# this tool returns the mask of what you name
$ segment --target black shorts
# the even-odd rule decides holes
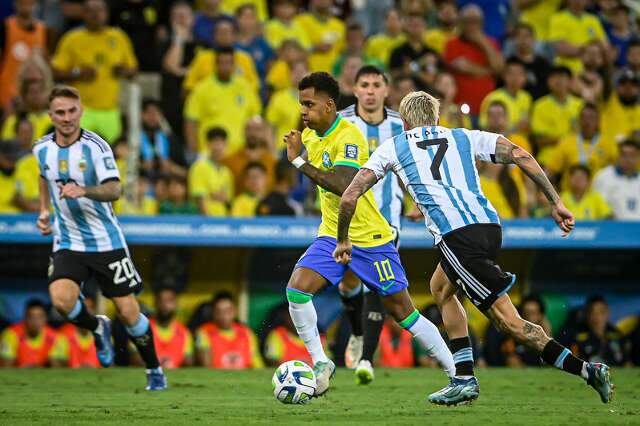
[[[501,246],[502,239],[501,226],[493,224],[472,224],[446,234],[438,245],[440,252],[440,264],[451,282],[459,285],[469,298],[479,309],[484,311],[490,307],[498,297],[507,292],[515,282],[516,276],[508,272],[503,272],[495,260]]]
[[[81,252],[64,249],[53,253],[50,261],[48,277],[49,284],[59,279],[69,279],[80,285],[93,276],[96,280],[103,294],[109,298],[126,296],[133,293],[137,295],[142,289],[142,282],[126,250],[120,249],[104,252]]]

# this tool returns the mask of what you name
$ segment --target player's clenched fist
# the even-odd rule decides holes
[[[76,199],[85,196],[86,193],[85,188],[74,183],[68,183],[63,185],[59,184],[58,186],[60,190],[60,199]]]
[[[303,146],[301,136],[301,132],[297,130],[292,130],[284,136],[284,141],[287,146],[287,157],[290,162],[300,155]]]
[[[334,251],[333,255],[336,262],[342,264],[346,265],[351,261],[352,251],[352,245],[349,240],[344,242],[338,242]]]
[[[47,235],[51,234],[52,230],[51,229],[50,212],[45,210],[46,211],[42,211],[38,217],[37,222],[37,226],[40,231],[43,235]]]

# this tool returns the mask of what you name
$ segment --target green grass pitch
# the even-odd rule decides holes
[[[377,370],[376,380],[368,387],[355,386],[352,371],[340,369],[327,395],[314,400],[308,405],[285,405],[277,401],[271,393],[271,369],[238,372],[197,369],[186,369],[168,372],[170,387],[169,391],[152,393],[142,390],[145,383],[143,369],[116,369],[102,370],[0,370],[0,425],[44,424],[48,425],[105,424],[125,426],[152,424],[174,425],[191,424],[216,424],[225,425],[274,424],[291,425],[314,424],[337,425],[341,424],[438,425],[530,424],[581,425],[640,424],[640,369],[613,369],[613,378],[617,388],[613,404],[602,404],[594,391],[578,378],[550,369],[479,369],[478,376],[481,386],[480,399],[470,406],[452,407],[433,406],[425,402],[427,394],[445,385],[445,376],[441,371],[420,369],[406,370]]]

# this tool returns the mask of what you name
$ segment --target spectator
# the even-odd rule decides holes
[[[240,194],[245,190],[244,183],[244,175],[246,167],[249,163],[256,162],[261,163],[266,169],[268,178],[267,185],[267,190],[270,190],[274,182],[275,168],[277,161],[272,152],[270,136],[270,130],[266,122],[259,116],[255,116],[248,120],[245,125],[245,133],[246,141],[243,149],[239,150],[234,154],[225,158],[223,162],[231,171],[233,175],[236,194]]]
[[[47,50],[46,29],[44,23],[38,20],[34,19],[36,2],[32,0],[13,0],[16,13],[0,22],[0,110],[11,111],[12,107],[12,102],[18,94],[17,82],[19,69],[23,63],[33,55],[47,56]]]
[[[516,5],[520,12],[520,20],[530,28],[541,42],[547,42],[549,36],[550,24],[550,19],[560,6],[563,0],[516,0]]]
[[[200,158],[191,166],[189,173],[189,194],[196,200],[200,214],[211,216],[226,216],[234,191],[234,184],[232,172],[221,162],[227,145],[227,134],[225,130],[219,127],[213,127],[207,131],[207,154],[201,154]]]
[[[609,82],[611,78],[610,66],[606,58],[606,52],[604,52],[601,43],[593,41],[583,47],[581,56],[583,67],[579,75],[574,76],[572,91],[586,102],[599,103],[609,96],[611,88]]]
[[[485,357],[489,365],[496,366],[505,366],[517,368],[528,366],[541,366],[540,356],[530,351],[523,345],[517,342],[511,337],[499,331],[491,324],[486,332],[485,343]],[[549,322],[545,316],[545,308],[541,299],[535,295],[529,295],[523,299],[519,307],[519,312],[522,318],[534,324],[541,326],[547,335],[551,335],[551,327]]]
[[[514,58],[520,60],[525,66],[527,73],[527,82],[525,86],[525,90],[530,93],[534,100],[548,94],[547,81],[547,77],[551,68],[549,61],[544,57],[535,53],[535,39],[533,27],[525,23],[518,23],[514,30],[514,53],[510,59]],[[540,1],[539,4],[546,3],[546,1]]]
[[[566,9],[553,14],[549,22],[549,40],[552,44],[556,54],[555,64],[565,66],[569,68],[573,74],[579,74],[582,70],[582,65],[580,58],[583,47],[593,40],[601,42],[609,52],[608,44],[604,30],[600,22],[597,17],[585,12],[586,0],[567,0],[566,5]]]
[[[616,165],[611,165],[603,169],[595,176],[594,183],[594,190],[603,195],[606,201],[612,208],[614,217],[619,220],[640,220],[640,147],[636,141],[628,140],[618,144],[619,156]]]
[[[217,52],[230,50],[234,58],[234,67],[232,70],[235,74],[242,77],[247,80],[254,92],[258,93],[260,86],[260,81],[251,55],[241,50],[236,48],[237,40],[236,28],[234,23],[228,20],[224,20],[217,23],[213,38],[216,49],[203,49],[197,52],[195,57],[189,67],[185,78],[183,82],[183,88],[185,92],[189,92],[193,90],[198,83],[209,78],[212,74],[216,75],[217,59]]]
[[[332,0],[310,0],[309,7],[310,12],[297,16],[294,21],[301,27],[305,29],[311,46],[311,54],[309,58],[309,64],[311,72],[321,71],[330,72],[333,64],[342,50],[344,44],[345,32],[345,27],[343,22],[339,19],[332,16],[331,12]]]
[[[618,142],[635,136],[634,133],[640,131],[640,102],[638,98],[640,93],[640,79],[639,75],[630,70],[624,70],[617,78],[615,90],[611,95],[604,106],[602,112],[602,136]]]
[[[0,339],[0,366],[11,367],[45,367],[50,365],[53,360],[63,359],[64,343],[59,335],[47,325],[47,316],[45,304],[38,300],[31,300],[26,304],[24,320],[11,326],[4,331]]]
[[[449,40],[450,40],[457,35],[458,11],[456,2],[453,0],[443,0],[438,2],[437,7],[437,15],[438,25],[434,28],[427,30],[424,34],[423,38],[424,42],[427,46],[435,51],[441,56],[444,52],[445,47]]]
[[[457,103],[465,103],[469,105],[472,116],[478,116],[482,99],[495,88],[495,81],[494,76],[500,73],[502,69],[502,58],[495,41],[484,34],[482,28],[484,18],[481,9],[474,5],[467,5],[461,12],[461,34],[448,42],[445,47],[444,60],[452,69],[458,88]]]
[[[19,160],[28,155],[31,154],[31,150],[33,145],[34,139],[33,137],[34,131],[33,125],[26,114],[20,114],[15,121],[14,130],[15,137],[14,139],[18,147],[17,159]]]
[[[159,44],[161,29],[159,19],[162,0],[110,0],[112,24],[121,29],[130,37],[139,66],[138,82],[141,86],[143,95],[155,98],[159,96],[160,84],[160,77],[158,73],[160,67]]]
[[[590,188],[591,184],[591,170],[586,166],[578,164],[569,168],[568,175],[567,189],[561,193],[561,198],[566,207],[573,213],[576,220],[601,220],[609,218],[613,215],[609,206],[600,194]]]
[[[637,40],[630,42],[627,48],[626,63],[626,67],[636,74],[636,75],[640,75],[640,40]]]
[[[266,40],[261,34],[261,28],[258,19],[255,5],[249,3],[245,3],[238,7],[235,13],[235,16],[238,27],[238,34],[236,46],[237,48],[246,52],[252,57],[257,72],[261,82],[265,81],[268,69],[271,63],[275,58],[275,54],[273,50]]]
[[[281,313],[278,319],[281,324],[277,326],[270,331],[265,340],[265,346],[264,351],[266,363],[270,366],[277,366],[284,362],[292,360],[300,360],[310,365],[313,363],[310,354],[306,349],[303,341],[298,335],[294,326],[287,308],[286,307],[280,311]],[[326,346],[326,339],[322,336],[323,346]]]
[[[607,28],[607,34],[612,46],[615,50],[616,54],[614,64],[618,67],[622,67],[626,65],[627,61],[627,54],[628,48],[632,42],[638,40],[638,36],[633,31],[631,27],[630,12],[629,8],[625,5],[619,4],[613,11],[611,26]]]
[[[175,163],[170,157],[170,138],[162,128],[162,122],[165,121],[162,112],[160,102],[150,99],[144,99],[142,105],[142,111],[141,115],[142,123],[142,130],[140,138],[140,152],[141,168],[152,177],[158,174],[174,174],[182,176],[186,176],[186,170]]]
[[[385,368],[412,368],[418,364],[416,357],[417,341],[414,344],[411,334],[406,330],[402,328],[391,318],[387,315],[379,339],[378,355],[377,366]]]
[[[272,48],[279,49],[282,45],[284,41],[292,39],[297,41],[301,46],[306,47],[310,46],[307,37],[307,32],[295,18],[297,14],[298,0],[272,0],[273,18],[266,23],[265,30],[265,37]]]
[[[440,95],[440,108],[439,125],[450,128],[458,128],[462,127],[467,128],[472,128],[468,109],[463,113],[461,106],[455,102],[457,91],[456,81],[450,73],[446,72],[440,72],[436,78],[435,83],[435,88]]]
[[[406,38],[402,29],[402,21],[399,13],[397,9],[389,9],[385,16],[384,24],[385,28],[384,33],[374,34],[367,39],[365,47],[365,52],[368,57],[373,58],[383,64],[386,69],[390,66],[390,57],[393,50],[405,42]]]
[[[256,10],[257,16],[261,24],[265,22],[268,18],[267,4],[266,0],[222,0],[222,11],[230,15],[235,13],[241,6],[245,5],[249,5]]]
[[[14,113],[7,117],[2,127],[1,135],[1,139],[6,140],[16,138],[16,129],[18,117],[25,115],[32,124],[33,134],[32,139],[37,140],[41,138],[51,131],[52,126],[47,107],[47,89],[43,80],[38,79],[36,80],[26,80],[20,83],[20,105]]]
[[[159,204],[159,213],[163,214],[180,215],[178,214],[194,215],[199,213],[199,208],[188,199],[187,179],[183,176],[179,175],[170,175],[167,192],[167,199]]]
[[[219,292],[212,301],[213,314],[211,320],[198,328],[196,335],[196,346],[199,365],[211,368],[235,369],[262,368],[264,364],[258,349],[257,339],[251,329],[236,320],[236,307],[233,302],[231,294],[227,292]]]
[[[236,217],[255,217],[258,204],[267,194],[267,172],[265,167],[260,163],[249,163],[246,167],[244,173],[244,192],[236,196],[233,201],[231,207],[231,216]]]
[[[287,161],[283,159],[279,161],[276,167],[276,179],[273,190],[264,198],[259,202],[256,211],[256,215],[261,216],[302,216],[303,212],[302,205],[290,197],[291,192],[298,184],[298,174],[296,169]]]
[[[612,366],[621,366],[626,364],[629,359],[628,349],[623,335],[614,325],[610,323],[610,316],[609,307],[605,299],[601,296],[592,296],[586,301],[584,322],[577,330],[573,340],[573,352],[588,362],[602,362]]]
[[[195,57],[196,43],[193,36],[194,18],[190,4],[185,1],[178,1],[171,6],[170,19],[170,40],[161,45],[162,58],[162,72],[161,101],[162,109],[172,129],[177,135],[181,135],[184,128],[184,124],[182,112],[184,108],[184,98],[182,94],[183,84],[189,65]]]
[[[184,112],[185,120],[185,134],[190,149],[195,152],[202,152],[205,147],[207,129],[216,126],[222,127],[228,134],[227,154],[232,154],[242,148],[244,123],[251,117],[261,112],[261,103],[256,92],[249,82],[241,76],[234,74],[235,66],[235,51],[231,48],[218,48],[215,57],[216,66],[214,77],[206,79],[197,84],[187,99]],[[218,25],[219,30],[223,25]]]
[[[507,32],[507,21],[509,18],[511,11],[511,0],[458,0],[458,5],[463,9],[469,5],[479,7],[484,17],[484,31],[487,36],[500,43],[501,43],[506,36]]]
[[[153,332],[156,351],[159,360],[162,367],[169,369],[194,365],[194,353],[193,342],[191,333],[186,326],[176,319],[176,314],[179,307],[179,297],[176,291],[172,288],[161,288],[156,291],[154,296],[155,314],[149,322]]]
[[[119,107],[120,78],[132,79],[137,73],[137,61],[132,48],[130,39],[125,32],[114,27],[107,27],[108,11],[104,0],[86,0],[84,4],[84,17],[85,27],[65,34],[61,39],[52,61],[54,73],[56,80],[68,82],[79,90],[83,104],[84,112],[81,124],[83,128],[94,131],[112,144],[122,132],[122,126]]]
[[[297,92],[291,88],[277,90],[271,97],[266,108],[266,118],[271,125],[275,130],[275,141],[276,151],[280,152],[285,148],[284,137],[291,129],[301,129],[301,107],[298,100]],[[300,81],[308,72],[308,67],[304,61],[300,61],[291,66],[291,80],[294,88]]]
[[[547,83],[550,93],[536,100],[533,105],[531,119],[531,134],[537,150],[536,158],[544,164],[551,154],[553,148],[560,138],[569,133],[575,128],[576,121],[583,104],[583,102],[569,93],[569,88],[571,76],[571,72],[567,67],[560,66],[552,68],[547,78]]]
[[[358,71],[364,64],[362,58],[356,55],[357,56],[348,56],[345,60],[342,72],[338,78],[339,87],[340,91],[340,95],[336,106],[337,110],[341,110],[349,106],[354,104],[357,100],[353,92],[355,85],[355,77]]]
[[[307,53],[296,40],[286,39],[278,50],[278,56],[267,74],[266,82],[269,88],[273,91],[295,88],[297,97],[297,88],[292,85],[292,81],[291,70],[294,64],[301,62],[307,63]]]
[[[488,107],[493,101],[501,101],[507,107],[508,121],[508,133],[520,133],[527,134],[529,129],[529,118],[532,102],[532,98],[530,94],[524,90],[526,82],[526,65],[517,59],[509,59],[506,63],[503,72],[503,77],[504,87],[495,90],[487,95],[482,102],[480,110],[480,127],[486,127],[487,123],[487,117],[486,115]]]
[[[346,44],[343,52],[332,66],[332,75],[339,77],[343,72],[346,60],[351,57],[359,57],[364,64],[369,64],[383,67],[382,63],[373,57],[369,57],[365,52],[365,45],[366,37],[362,25],[355,21],[351,21],[346,28]]]
[[[0,213],[19,213],[26,206],[18,189],[18,183],[16,169],[16,164],[19,151],[19,147],[15,141],[5,141],[0,143],[0,188],[3,188],[0,192]]]
[[[52,360],[52,366],[57,367],[65,366],[71,368],[99,368],[100,364],[96,352],[93,335],[89,330],[78,327],[70,323],[66,323],[57,330],[61,339],[64,343],[64,359]],[[87,310],[90,314],[95,315],[95,298],[86,296],[82,299]]]
[[[418,60],[427,53],[436,53],[424,44],[423,37],[426,28],[426,24],[422,15],[414,14],[406,17],[404,22],[406,34],[406,41],[402,44],[392,50],[389,62],[389,67],[393,75],[404,73],[408,74],[419,71],[419,66]]]
[[[418,90],[418,86],[415,79],[409,74],[402,74],[397,76],[392,79],[392,83],[390,87],[389,98],[389,103],[392,110],[398,110],[401,100],[409,93]]]
[[[195,18],[193,33],[196,42],[205,46],[213,47],[212,36],[216,30],[217,24],[223,21],[232,21],[232,17],[221,12],[220,7],[222,0],[202,0],[203,8],[202,13],[198,13]]]
[[[133,188],[123,183],[125,195],[114,203],[114,211],[118,214],[140,216],[153,216],[158,214],[159,208],[159,200],[155,198],[151,187],[150,180],[147,174],[143,172],[137,178],[135,193],[131,195],[130,192]]]
[[[490,202],[495,208],[500,218],[506,220],[527,217],[526,204],[527,199],[525,187],[520,176],[512,171],[509,167],[502,164],[483,163],[479,163],[478,168],[482,191]]]
[[[39,181],[40,171],[37,158],[30,152],[26,155],[22,156],[16,163],[15,169],[15,173],[17,197],[22,203],[21,207],[23,211],[31,212],[35,212],[39,210]],[[21,125],[24,126],[24,122],[20,121]]]
[[[592,173],[596,174],[599,170],[615,162],[618,155],[618,150],[615,142],[611,139],[606,139],[601,136],[599,131],[600,125],[600,115],[596,104],[585,104],[580,113],[578,131],[562,138],[545,164],[548,172],[561,178],[566,188],[567,173],[570,167],[577,164],[586,165]]]

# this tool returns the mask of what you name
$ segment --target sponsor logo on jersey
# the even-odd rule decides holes
[[[109,170],[115,170],[116,168],[115,161],[114,163],[113,158],[109,157],[105,157],[104,160],[104,164],[106,169]]]

